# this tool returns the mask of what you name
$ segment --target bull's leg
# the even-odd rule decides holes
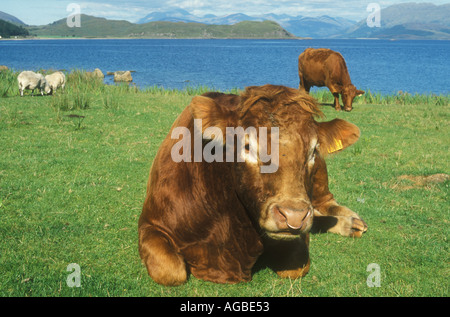
[[[308,273],[310,265],[308,246],[309,246],[309,234],[306,234],[298,239],[290,241],[266,241],[264,248],[264,258],[266,259],[268,266],[276,272],[280,277],[296,279],[304,276]]]
[[[328,178],[326,165],[325,161],[322,157],[318,156],[315,160],[314,172],[312,200],[314,211],[314,218],[312,230],[314,232],[330,232],[340,234],[344,236],[361,237],[363,233],[367,231],[367,225],[358,214],[346,207],[338,204],[329,190],[328,185]]]
[[[187,272],[184,260],[182,256],[176,252],[172,244],[163,233],[151,227],[147,227],[139,230],[139,251],[142,259],[147,268],[149,274],[155,282],[164,285],[179,285],[185,283],[187,279]]]

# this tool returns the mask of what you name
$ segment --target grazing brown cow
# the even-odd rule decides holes
[[[163,142],[152,164],[144,206],[139,221],[139,252],[150,276],[158,283],[165,285],[178,285],[186,282],[189,272],[200,279],[221,283],[234,283],[251,280],[251,269],[262,254],[268,266],[272,268],[282,277],[297,278],[305,275],[309,269],[309,255],[308,250],[310,229],[333,232],[347,236],[360,237],[367,229],[367,225],[356,213],[336,202],[328,189],[327,171],[324,156],[331,152],[338,151],[356,142],[361,132],[356,126],[341,119],[318,123],[313,117],[322,114],[313,98],[295,89],[279,86],[266,85],[259,87],[248,87],[240,96],[217,93],[208,93],[193,98],[190,104],[175,121],[169,134]],[[241,128],[246,130],[245,134],[233,133]]]
[[[298,67],[300,82],[299,89],[309,93],[311,86],[321,87],[326,86],[331,92],[335,99],[334,105],[336,110],[342,110],[339,101],[339,94],[341,94],[345,111],[351,111],[353,100],[356,96],[364,95],[364,91],[359,90],[352,84],[344,58],[340,53],[327,49],[321,48],[317,49],[309,48],[300,54],[299,58]]]

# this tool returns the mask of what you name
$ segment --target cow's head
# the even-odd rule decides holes
[[[357,88],[353,85],[348,85],[343,88],[341,94],[345,112],[346,111],[350,111],[353,109],[352,106],[353,101],[355,97],[363,95],[365,92],[361,90],[355,89]]]
[[[330,152],[340,150],[354,143],[359,137],[359,128],[343,120],[337,119],[330,122],[318,123],[313,117],[322,115],[314,98],[295,89],[279,86],[266,85],[259,87],[248,87],[241,95],[239,105],[233,107],[222,104],[217,104],[214,100],[204,96],[194,97],[190,105],[194,118],[202,120],[203,137],[220,143],[224,147],[229,146],[229,127],[255,128],[259,131],[264,131],[258,128],[266,128],[267,139],[263,133],[245,136],[241,148],[235,141],[233,149],[236,161],[232,163],[232,175],[236,194],[252,219],[268,237],[280,240],[294,239],[309,231],[312,225],[313,209],[311,201],[316,157]],[[213,133],[222,135],[212,135],[207,129],[212,127],[216,129]],[[270,154],[272,160],[268,161],[265,153]],[[244,158],[245,162],[237,162],[238,157]],[[271,167],[266,170],[262,167]]]

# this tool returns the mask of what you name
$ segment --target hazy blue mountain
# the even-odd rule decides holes
[[[252,17],[241,13],[236,13],[238,14],[232,14],[224,16],[219,16],[207,18],[203,17],[199,20],[203,23],[209,24],[228,25],[232,25],[240,22],[247,21],[262,21],[266,19],[256,17]]]
[[[175,22],[199,22],[197,17],[191,14],[187,11],[179,8],[175,8],[167,11],[156,11],[149,14],[137,21],[138,24],[142,24],[150,22],[162,21]]]
[[[139,24],[142,24],[150,22],[162,21],[177,22],[195,22],[209,24],[226,25],[230,25],[245,21],[262,21],[265,19],[251,17],[247,15],[239,13],[222,16],[218,16],[211,14],[200,17],[191,14],[185,10],[181,9],[171,9],[167,11],[159,11],[153,12],[147,15],[143,18],[136,22]]]
[[[339,36],[343,38],[378,38],[401,39],[450,39],[450,4],[436,5],[429,3],[405,3],[394,5],[381,10],[380,17],[381,27],[367,27],[367,20],[362,20]]]
[[[357,23],[356,22],[342,18],[335,18],[324,15],[326,16],[314,17],[305,17],[301,16],[294,18],[281,20],[277,22],[291,33],[297,36],[303,37],[322,38],[327,38],[337,34],[340,34],[346,31],[350,27]]]
[[[257,16],[250,16],[245,14],[239,13],[221,16],[212,15],[198,16],[193,15],[186,11],[181,9],[171,9],[167,11],[152,12],[137,22],[140,23],[145,23],[159,21],[184,22],[196,22],[208,24],[227,25],[231,25],[245,21],[259,21],[270,20],[278,23],[289,32],[300,37],[329,37],[336,34],[344,32],[348,28],[357,22],[341,18],[335,18],[327,16],[315,17],[293,16],[285,14],[278,15],[273,13]]]

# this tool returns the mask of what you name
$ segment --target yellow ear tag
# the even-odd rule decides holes
[[[343,149],[342,141],[339,139],[334,139],[334,145],[329,146],[328,149],[328,153],[330,154]]]

